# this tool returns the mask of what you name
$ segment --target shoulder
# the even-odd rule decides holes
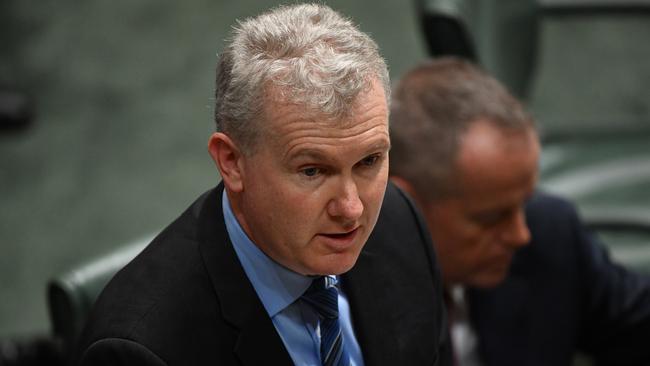
[[[375,231],[391,230],[410,231],[414,235],[419,236],[422,241],[430,241],[424,221],[411,198],[403,191],[393,184],[389,182],[386,191],[384,199]]]
[[[511,270],[511,275],[522,275],[527,274],[536,278],[544,279],[545,277],[539,277],[537,273],[550,272],[546,278],[558,276],[572,276],[566,278],[579,279],[574,275],[582,271],[584,259],[593,251],[600,248],[592,241],[587,229],[580,220],[575,206],[565,199],[549,194],[537,191],[526,204],[525,210],[526,220],[531,236],[530,244],[519,250],[515,255]]]
[[[526,219],[534,241],[543,240],[547,238],[556,238],[564,236],[573,236],[584,229],[575,206],[567,200],[560,197],[542,192],[536,192],[526,204],[525,211]]]
[[[343,275],[343,286],[351,304],[359,338],[366,340],[364,345],[375,350],[368,353],[366,362],[374,364],[433,364],[435,359],[441,356],[439,346],[447,329],[442,300],[442,285],[430,237],[418,212],[408,196],[389,182],[377,223],[356,264],[349,272]],[[380,322],[383,327],[376,327]]]
[[[387,187],[382,207],[375,227],[368,241],[367,247],[375,249],[381,248],[388,253],[404,252],[399,256],[406,257],[415,257],[419,260],[426,260],[428,267],[437,267],[433,245],[425,221],[409,196],[390,182]]]
[[[171,348],[166,346],[173,339],[182,340],[194,336],[214,339],[214,334],[208,335],[202,324],[209,320],[219,323],[219,304],[210,279],[200,247],[200,208],[203,196],[176,220],[164,230],[136,257],[113,277],[98,298],[88,319],[85,331],[81,338],[79,352],[90,355],[114,352],[137,355],[143,350],[160,355],[169,355]],[[182,333],[187,337],[177,337]]]
[[[526,204],[526,215],[535,217],[536,218],[544,216],[551,216],[555,215],[566,216],[576,216],[576,208],[572,203],[565,199],[558,196],[540,191],[536,191]]]
[[[410,211],[415,211],[415,205],[407,194],[390,181],[387,185],[383,206],[384,205],[400,207],[405,210]]]
[[[145,250],[114,277],[101,294],[91,312],[83,339],[84,348],[88,348],[85,352],[106,352],[111,349],[115,352],[137,355],[139,350],[134,344],[139,344],[160,355],[166,353],[165,344],[172,339],[179,339],[174,333],[190,335],[198,330],[192,328],[200,326],[200,318],[215,318],[218,305],[216,298],[210,291],[198,291],[210,288],[210,282],[196,244],[190,240],[177,237],[173,240],[156,238]]]
[[[575,206],[566,199],[542,192],[536,192],[526,205],[526,218],[532,239],[530,244],[516,253],[513,265],[514,272],[535,273],[545,268],[551,270],[547,277],[571,275],[572,280],[589,283],[594,273],[611,273],[610,269],[619,268],[610,261],[608,251],[598,238],[582,220]]]

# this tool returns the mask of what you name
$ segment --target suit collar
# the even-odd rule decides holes
[[[252,284],[259,298],[263,304],[268,314],[272,318],[296,301],[307,289],[313,281],[313,277],[302,275],[290,270],[271,259],[254,243],[250,239],[237,220],[230,206],[227,194],[223,192],[222,198],[223,211],[226,227],[234,249],[247,277]]]
[[[368,243],[364,248],[357,262],[352,270],[342,276],[342,287],[349,300],[353,325],[363,356],[365,365],[400,364],[399,359],[395,358],[399,353],[395,340],[396,330],[388,315],[392,313],[394,309],[389,309],[390,305],[384,300],[391,294],[387,294],[386,281],[379,277],[369,275],[373,273],[382,273],[382,269],[375,255],[369,247]],[[368,299],[382,299],[379,301],[373,301]]]
[[[222,202],[223,182],[210,191],[197,202],[195,214],[198,221],[198,228],[199,244],[204,263],[217,296],[224,320],[239,330],[239,338],[234,350],[244,365],[274,364],[283,365],[291,365],[292,361],[272,322],[247,277],[237,257],[226,231],[222,210]]]
[[[376,225],[353,268],[341,277],[342,286],[349,300],[353,325],[363,354],[365,365],[390,365],[433,364],[438,353],[435,334],[440,324],[433,316],[437,305],[432,279],[423,274],[421,263],[414,264],[413,253],[404,250],[402,246],[417,249],[411,241],[418,237],[418,233],[408,232],[408,239],[400,226],[406,222],[408,230],[412,229],[410,218],[403,218],[405,201],[404,196],[390,183],[387,188],[381,212]],[[426,286],[431,286],[431,294],[421,292]],[[427,250],[432,250],[429,242],[426,242]]]

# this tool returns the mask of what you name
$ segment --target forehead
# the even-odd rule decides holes
[[[471,125],[465,134],[461,138],[456,163],[458,180],[462,196],[468,199],[491,199],[498,200],[504,196],[518,196],[528,193],[534,186],[537,175],[539,154],[540,148],[536,133],[533,128],[526,128],[519,130],[507,130],[496,126],[488,121],[479,121]]]
[[[349,112],[340,116],[334,116],[316,111],[305,106],[283,102],[279,99],[271,97],[265,105],[263,126],[264,134],[270,138],[272,144],[278,144],[289,153],[293,152],[299,148],[335,145],[359,144],[360,142],[377,143],[377,140],[388,140],[388,110],[383,89],[379,83],[374,83],[370,89],[357,96]]]

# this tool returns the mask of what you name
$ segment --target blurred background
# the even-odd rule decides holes
[[[17,339],[50,334],[45,290],[49,279],[127,243],[145,241],[179,215],[199,194],[217,184],[219,178],[205,147],[212,129],[212,97],[215,60],[235,20],[258,14],[281,1],[137,0],[98,1],[4,0],[0,2],[0,226],[0,339]],[[544,140],[541,187],[576,201],[588,224],[598,231],[618,259],[640,271],[650,271],[650,49],[646,39],[650,32],[650,1],[522,0],[476,0],[354,1],[334,0],[324,2],[347,15],[376,40],[389,65],[393,80],[430,55],[455,54],[473,58],[502,80],[526,102],[538,120]]]

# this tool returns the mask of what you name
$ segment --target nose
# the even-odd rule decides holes
[[[349,222],[352,224],[361,217],[364,207],[359,195],[357,183],[351,178],[343,178],[338,184],[334,197],[328,202],[327,211],[330,216],[337,219],[345,222]]]
[[[519,248],[525,246],[530,242],[531,236],[529,229],[527,225],[524,211],[523,208],[516,211],[508,222],[502,233],[502,241],[512,248]]]

